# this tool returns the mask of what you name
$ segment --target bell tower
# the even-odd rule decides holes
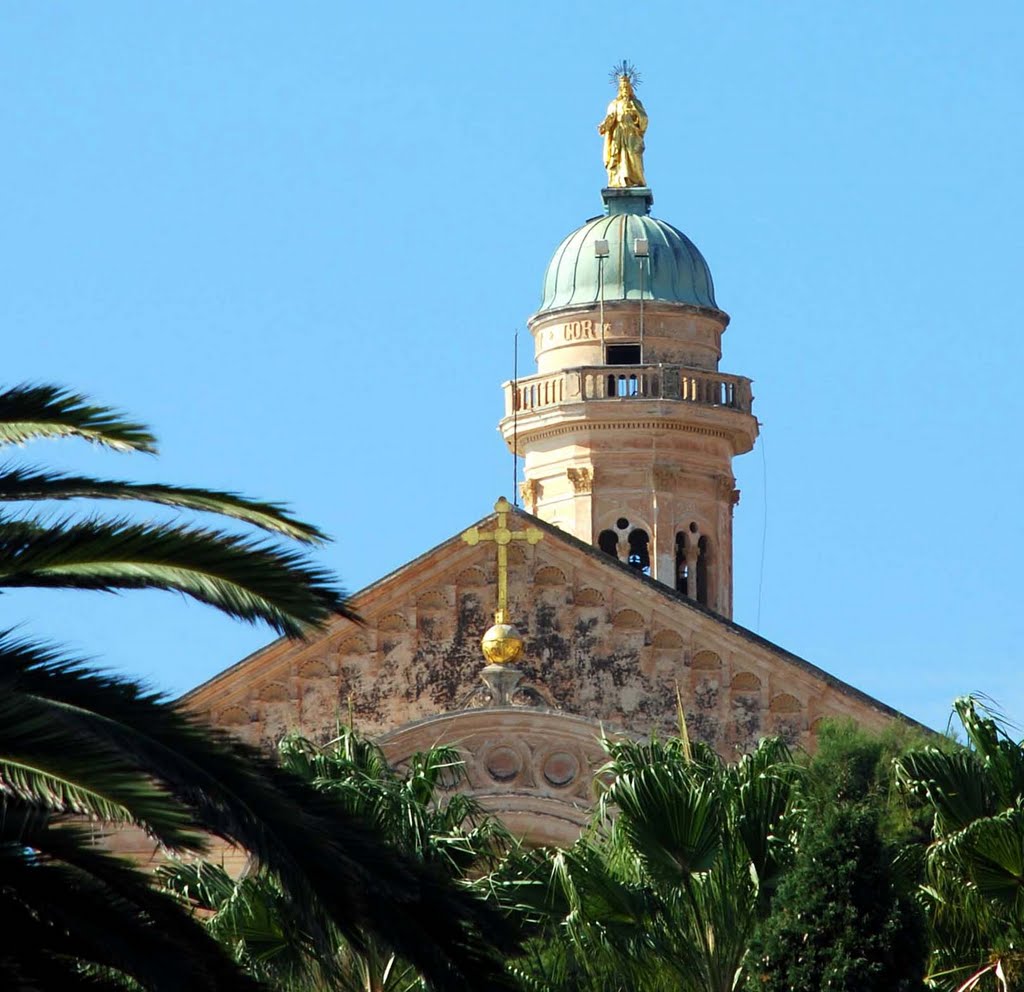
[[[538,373],[505,385],[505,415],[499,426],[507,443],[524,458],[525,476],[520,493],[524,508],[728,618],[732,613],[732,515],[738,498],[731,459],[752,449],[758,433],[749,379],[719,371],[721,339],[730,318],[716,304],[710,270],[694,244],[676,228],[651,216],[654,195],[646,185],[623,185],[603,189],[604,214],[569,234],[557,248],[545,274],[542,304],[529,322]],[[630,101],[640,104],[620,80],[619,94],[601,126],[605,139],[605,163],[611,181],[629,182],[630,171],[614,160],[617,146],[636,163],[631,171],[642,178],[643,133],[647,119],[641,105],[629,132]],[[607,137],[617,126],[623,130],[616,141]]]

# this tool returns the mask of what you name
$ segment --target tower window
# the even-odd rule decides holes
[[[618,344],[606,346],[606,365],[641,365],[641,348],[639,344]]]
[[[643,530],[638,528],[631,532],[628,539],[629,549],[627,561],[630,566],[646,575],[650,575],[649,535]]]
[[[637,344],[607,345],[605,351],[606,364],[610,366],[620,366],[639,365],[641,361],[641,347]],[[640,394],[640,383],[636,375],[615,374],[607,376],[606,397],[634,397]]]
[[[696,599],[702,605],[708,606],[709,586],[710,546],[707,536],[701,536],[698,542],[696,568]]]
[[[613,530],[604,530],[599,534],[598,541],[598,545],[601,550],[615,558],[618,558],[618,536]]]
[[[679,532],[676,536],[676,555],[675,559],[676,589],[684,595],[689,595],[689,564],[687,556],[687,536],[685,532]]]

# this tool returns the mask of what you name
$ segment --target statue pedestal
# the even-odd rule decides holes
[[[523,675],[523,671],[512,665],[491,664],[484,667],[481,672],[481,677],[491,694],[491,706],[511,706],[511,697]]]
[[[608,215],[625,214],[649,214],[654,202],[653,192],[649,186],[641,187],[606,187],[600,192]]]

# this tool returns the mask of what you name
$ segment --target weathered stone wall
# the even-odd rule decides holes
[[[796,745],[812,747],[815,723],[825,716],[849,716],[868,726],[880,726],[898,714],[746,631],[703,611],[549,527],[536,547],[510,546],[509,584],[511,616],[525,636],[524,681],[539,705],[635,734],[673,733],[678,726],[677,694],[682,701],[690,734],[730,757],[753,746],[761,735],[780,734]],[[211,721],[255,743],[270,745],[293,728],[321,741],[332,736],[339,721],[353,720],[366,734],[385,735],[413,721],[479,705],[480,637],[491,621],[494,607],[495,571],[493,543],[468,547],[456,538],[354,597],[366,625],[340,620],[312,643],[276,642],[188,695],[187,703]]]

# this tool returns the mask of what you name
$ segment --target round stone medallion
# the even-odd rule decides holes
[[[486,756],[485,765],[488,774],[498,782],[509,782],[516,778],[521,771],[523,763],[522,758],[518,751],[508,746],[497,746],[489,751]]]
[[[573,754],[563,751],[553,753],[546,758],[543,765],[543,775],[548,783],[556,787],[564,787],[570,784],[576,777],[579,771],[579,761]]]

